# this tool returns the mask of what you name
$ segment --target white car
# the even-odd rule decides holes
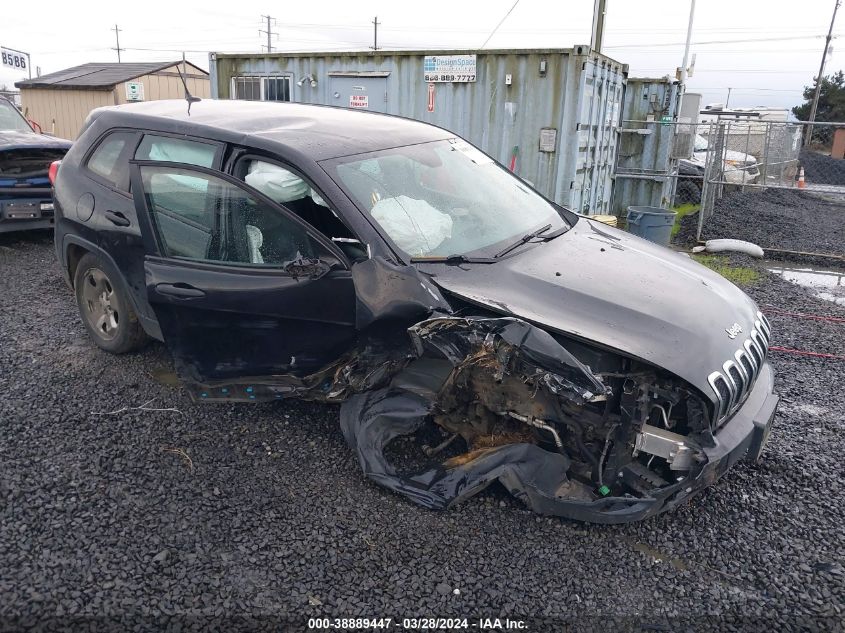
[[[745,153],[727,149],[724,154],[724,181],[733,184],[745,184],[754,183],[760,174],[756,157]],[[704,172],[709,146],[707,139],[700,135],[696,135],[695,139],[693,157],[685,161],[681,161],[700,168]]]

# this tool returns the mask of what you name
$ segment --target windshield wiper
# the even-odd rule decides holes
[[[448,265],[454,265],[470,263],[482,263],[487,264],[494,263],[496,260],[492,258],[476,257],[471,257],[464,255],[455,254],[447,256],[423,256],[410,258],[412,263],[444,263]]]
[[[525,235],[515,242],[493,256],[495,258],[499,258],[507,254],[522,245],[539,236],[543,233],[552,228],[552,224],[548,224],[526,235]]]
[[[565,225],[560,228],[556,230],[551,233],[541,235],[540,237],[543,242],[549,241],[558,237],[569,230],[572,227]]]

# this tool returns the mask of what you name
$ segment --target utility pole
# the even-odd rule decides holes
[[[117,51],[118,63],[122,62],[121,61],[121,50],[126,50],[121,48],[119,42],[119,32],[121,32],[121,29],[119,29],[117,24],[115,24],[114,28],[109,30],[114,30],[116,38],[116,48],[111,49]]]
[[[681,71],[680,70],[679,82],[683,88],[685,84],[688,73],[688,67],[694,16],[695,6],[696,0],[691,0],[688,27],[686,40],[683,59]]]
[[[728,86],[727,91],[727,98],[725,104],[725,110],[729,110],[728,109],[732,88]]]
[[[373,21],[374,29],[374,43],[372,47],[371,47],[373,51],[376,51],[380,49],[378,49],[377,38],[378,26],[379,24],[377,16],[376,16]]]
[[[832,17],[828,33],[826,39],[824,49],[818,74],[816,78],[816,85],[809,118],[809,125],[806,126],[804,144],[809,146],[812,135],[812,124],[815,119],[822,83],[826,58],[830,44],[836,15],[838,9],[842,0],[836,0]]]
[[[606,8],[606,0],[594,0],[594,7],[592,28],[591,41],[590,45],[592,50],[598,53],[602,53],[605,26]]]
[[[272,52],[272,37],[273,35],[271,27],[271,20],[275,19],[268,15],[262,15],[261,17],[265,19],[267,26],[266,30],[260,29],[258,33],[266,33],[267,37],[267,45],[266,43],[267,53]]]

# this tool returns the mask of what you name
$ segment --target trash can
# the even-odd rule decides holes
[[[665,246],[669,245],[673,225],[675,220],[676,212],[656,207],[644,206],[628,206],[627,213],[628,232],[648,240]]]

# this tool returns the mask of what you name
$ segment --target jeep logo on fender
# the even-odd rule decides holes
[[[735,339],[743,331],[741,327],[738,323],[734,323],[733,325],[725,330],[731,340]]]

